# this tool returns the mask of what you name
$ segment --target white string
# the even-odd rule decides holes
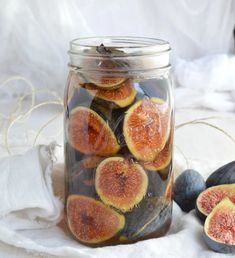
[[[33,145],[34,147],[36,143],[38,138],[44,129],[51,123],[55,120],[62,115],[63,115],[63,112],[62,112],[58,114],[57,114],[47,121],[47,123],[46,123],[42,126],[41,127],[38,131],[34,141]],[[62,133],[63,129],[64,128],[61,128],[56,136],[55,134],[54,136],[55,138]]]
[[[26,119],[29,119],[33,111],[47,105],[57,105],[63,107],[63,101],[61,97],[54,91],[44,90],[35,90],[34,85],[30,81],[25,78],[21,76],[14,76],[7,79],[0,84],[0,88],[6,87],[6,85],[11,86],[8,88],[12,88],[10,82],[16,82],[23,81],[29,89],[29,91],[16,99],[14,103],[17,106],[9,113],[11,114],[7,115],[0,113],[0,118],[5,119],[6,121],[6,127],[3,135],[4,135],[3,145],[9,154],[11,154],[11,152],[9,144],[10,132],[16,123],[25,123]],[[35,145],[40,135],[45,128],[55,120],[63,114],[61,111],[39,128],[33,141],[33,145]],[[35,104],[36,94],[42,94],[42,93],[46,94],[56,99],[57,100],[52,100],[39,103],[40,104]],[[23,106],[29,96],[31,100],[28,109],[23,110]],[[62,127],[57,134],[58,135],[62,133],[63,129]]]
[[[32,98],[31,99],[31,104],[30,108],[32,108],[35,103],[35,88],[31,82],[24,77],[20,76],[13,76],[9,78],[4,81],[0,84],[0,88],[2,88],[2,87],[7,85],[9,82],[16,81],[23,81],[26,85],[27,86],[29,87],[31,94]],[[9,118],[3,114],[1,114],[1,116],[7,119]],[[19,105],[21,105],[21,101],[20,103],[19,99],[16,103]],[[17,111],[13,112],[14,113],[18,112]]]
[[[63,103],[59,101],[46,101],[48,102],[43,102],[32,107],[29,111],[22,115],[19,115],[14,118],[10,119],[7,127],[5,133],[5,145],[7,150],[10,155],[11,153],[9,145],[9,136],[10,130],[16,122],[22,119],[24,119],[33,112],[31,111],[33,111],[43,106],[50,105],[56,105],[63,106]]]

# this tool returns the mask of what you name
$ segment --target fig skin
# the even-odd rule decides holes
[[[124,228],[125,224],[125,217],[114,210],[100,202],[92,198],[80,195],[70,195],[67,200],[67,220],[69,228],[71,232],[80,242],[91,245],[101,243],[114,237],[120,230]]]
[[[66,173],[67,183],[67,188],[68,186],[67,192],[69,195],[72,194],[84,195],[92,197],[98,197],[96,193],[94,182],[95,180],[95,170],[91,168],[86,168],[83,166],[81,161],[75,163],[67,169]]]
[[[151,171],[147,171],[148,179],[149,183],[148,184],[148,188],[147,190],[148,196],[155,197],[160,197],[164,195],[165,193],[165,187],[166,187],[159,173],[156,173]]]
[[[226,185],[221,185],[215,186],[208,188],[202,192],[201,192],[196,201],[196,213],[200,219],[204,221],[213,209],[220,201],[226,197],[229,197],[232,202],[235,203],[235,184],[224,184]],[[208,204],[209,204],[209,207],[204,207],[203,209],[203,203]]]
[[[219,168],[214,172],[210,175],[206,181],[206,184],[207,188],[213,186],[225,184],[230,184],[235,183],[235,161],[233,161]]]
[[[172,205],[164,200],[166,199],[162,197],[152,197],[146,196],[140,203],[138,206],[134,207],[132,211],[125,213],[126,223],[124,230],[124,232],[128,239],[135,241],[137,240],[148,239],[151,237],[157,237],[157,232],[163,227],[165,227],[165,224],[169,223],[171,215],[172,209]]]
[[[235,253],[235,236],[234,231],[235,231],[234,227],[235,223],[235,205],[231,202],[229,198],[225,198],[217,205],[215,207],[206,219],[204,226],[204,239],[209,248],[216,252],[223,253]],[[229,240],[229,237],[234,238]]]
[[[180,207],[183,211],[188,212],[195,208],[195,206],[196,200],[200,193],[205,190],[206,186],[205,187],[205,182],[202,176],[197,171],[190,169],[186,170],[182,173],[182,174],[177,177],[174,184],[174,188],[173,192],[174,200]]]
[[[98,98],[109,102],[113,102],[114,103],[120,107],[125,107],[131,104],[134,100],[136,95],[136,91],[134,87],[132,82],[129,80],[121,84],[119,88],[113,90],[109,90],[101,89],[97,87],[93,84],[85,84],[85,88],[89,91],[90,94]]]
[[[152,98],[148,99],[143,99],[137,102],[129,108],[126,114],[124,119],[123,132],[125,139],[127,145],[130,151],[137,160],[146,161],[153,161],[159,153],[164,147],[168,138],[169,134],[169,129],[170,115],[169,108],[163,100],[156,98]]]
[[[92,154],[101,156],[105,156],[114,154],[118,152],[120,148],[119,144],[117,142],[116,138],[114,134],[110,128],[100,116],[94,111],[88,108],[79,106],[80,107],[74,108],[70,114],[67,127],[68,140],[72,147],[77,150],[83,153],[88,154]]]
[[[111,157],[102,161],[97,168],[96,172],[95,183],[96,191],[102,201],[106,204],[114,207],[122,211],[122,212],[126,212],[130,210],[142,200],[145,195],[147,191],[148,183],[148,177],[144,170],[140,165],[129,160],[125,159],[121,157]]]
[[[64,97],[64,102],[65,108],[71,100],[77,88],[78,90],[85,82],[84,78],[83,78],[82,74],[79,74],[73,71],[70,72],[66,85],[67,83],[67,87],[65,88]]]
[[[154,96],[158,98],[162,99],[166,101],[168,97],[168,94],[166,90],[168,87],[168,83],[169,83],[167,79],[158,79],[154,78],[156,79],[149,79],[143,80],[138,83],[140,88],[141,88],[144,93],[145,96],[149,96],[150,97]],[[157,87],[157,91],[156,89]]]

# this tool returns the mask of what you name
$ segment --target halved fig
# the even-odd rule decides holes
[[[68,132],[68,140],[72,147],[77,150],[83,153],[88,154],[92,154],[102,156],[111,155],[116,153],[121,148],[117,142],[116,138],[114,134],[110,128],[105,122],[97,113],[90,109],[85,107],[77,107],[70,113],[70,117],[68,121],[67,134]]]
[[[235,206],[229,198],[225,198],[216,206],[208,216],[205,222],[204,229],[204,237],[205,241],[209,247],[213,250],[217,252],[224,253],[235,253]]]
[[[210,213],[213,209],[220,201],[226,197],[228,197],[234,204],[235,202],[235,184],[224,184],[226,185],[221,185],[215,186],[208,188],[199,195],[196,202],[196,211],[199,217],[204,220]]]
[[[127,80],[127,78],[115,77],[112,75],[106,75],[108,74],[102,75],[102,73],[100,73],[95,75],[96,74],[89,75],[89,78],[90,82],[101,88],[106,89],[115,89],[119,87],[123,83]]]
[[[125,217],[114,210],[100,202],[92,198],[80,195],[70,195],[67,200],[67,219],[69,228],[72,234],[80,241],[87,244],[95,244],[103,242],[113,237],[123,228],[125,224]]]
[[[136,95],[136,91],[134,87],[133,88],[133,83],[129,80],[125,82],[118,88],[113,90],[107,90],[101,89],[97,87],[93,84],[89,83],[90,84],[85,84],[85,88],[94,96],[101,99],[112,102],[116,104],[120,107],[125,107],[131,104],[134,100]]]
[[[81,161],[81,165],[85,168],[89,168],[88,169],[97,167],[99,163],[103,160],[103,158],[98,156],[92,155],[94,156],[90,156],[86,158]]]
[[[164,147],[156,157],[153,161],[144,161],[140,163],[145,167],[143,168],[153,171],[157,171],[165,169],[169,164],[171,162],[172,156],[173,135],[173,134],[174,133],[171,133],[169,138],[166,143]]]
[[[139,101],[129,108],[124,118],[123,133],[124,134],[126,143],[130,151],[138,160],[147,161],[153,161],[160,152],[164,147],[168,138],[169,132],[169,124],[170,114],[168,106],[163,100],[156,98],[151,98],[149,99],[144,99]]]
[[[96,173],[95,184],[96,190],[102,201],[108,205],[110,205],[124,212],[129,211],[142,200],[146,193],[148,185],[148,178],[145,172],[142,167],[138,164],[132,161],[125,159],[121,157],[112,157],[106,159],[101,162],[97,168]]]

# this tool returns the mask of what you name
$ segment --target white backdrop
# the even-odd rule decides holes
[[[106,35],[135,35],[162,38],[170,41],[173,49],[173,63],[178,68],[178,60],[188,61],[208,55],[234,53],[234,43],[233,32],[235,21],[235,0],[229,0],[155,0],[85,0],[46,0],[0,0],[0,40],[1,44],[0,51],[0,81],[14,75],[21,75],[31,80],[37,89],[52,89],[62,94],[66,78],[68,58],[67,53],[69,41],[74,38],[83,36]],[[191,82],[187,85],[190,80],[185,82],[180,76],[188,66],[187,62],[183,67],[181,62],[177,75],[178,81],[185,87],[192,88]],[[16,89],[14,93],[7,92],[8,96],[16,93]],[[194,73],[189,76],[194,81]],[[223,88],[223,80],[219,86]],[[195,69],[198,70],[198,64]]]

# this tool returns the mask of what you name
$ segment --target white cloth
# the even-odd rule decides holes
[[[54,256],[68,258],[130,258],[134,257],[139,258],[154,258],[158,257],[171,258],[223,258],[234,257],[231,255],[218,254],[209,250],[205,244],[202,237],[203,231],[203,226],[193,211],[188,214],[182,212],[178,206],[174,203],[172,226],[167,236],[140,242],[130,245],[126,245],[112,246],[100,248],[90,248],[77,243],[69,234],[63,221],[57,226],[54,225],[60,219],[61,205],[58,199],[52,193],[51,179],[52,169],[53,145],[48,146],[40,146],[32,149],[22,156],[17,155],[2,159],[0,163],[0,202],[1,200],[0,214],[6,216],[1,216],[0,223],[0,239],[1,241],[14,246],[24,248],[29,252],[39,254],[43,257],[50,257]],[[63,165],[57,165],[53,174],[53,179],[56,193],[63,197]],[[201,170],[205,178],[213,166],[213,163],[209,163]],[[181,170],[185,168],[184,162],[176,155],[176,166]],[[194,161],[194,166],[198,168],[202,165],[199,161]],[[181,138],[176,135],[177,139]]]
[[[52,144],[48,146],[39,146],[32,149],[23,155],[14,155],[0,160],[0,223],[0,227],[2,230],[5,226],[10,231],[30,229],[36,229],[45,228],[54,225],[59,221],[62,208],[62,203],[58,198],[54,196],[51,177],[55,144]]]
[[[184,214],[176,204],[174,207],[173,221],[171,229],[168,235],[161,238],[138,242],[138,243],[130,245],[123,245],[98,248],[90,248],[82,245],[76,242],[64,231],[58,227],[46,228],[42,230],[32,230],[16,231],[0,226],[0,239],[5,242],[12,245],[25,248],[29,251],[55,255],[62,258],[62,257],[93,258],[129,258],[133,257],[142,258],[153,258],[157,257],[172,258],[199,258],[227,258],[232,256],[214,253],[207,248],[202,238],[202,225],[195,215],[193,210],[190,214]]]

